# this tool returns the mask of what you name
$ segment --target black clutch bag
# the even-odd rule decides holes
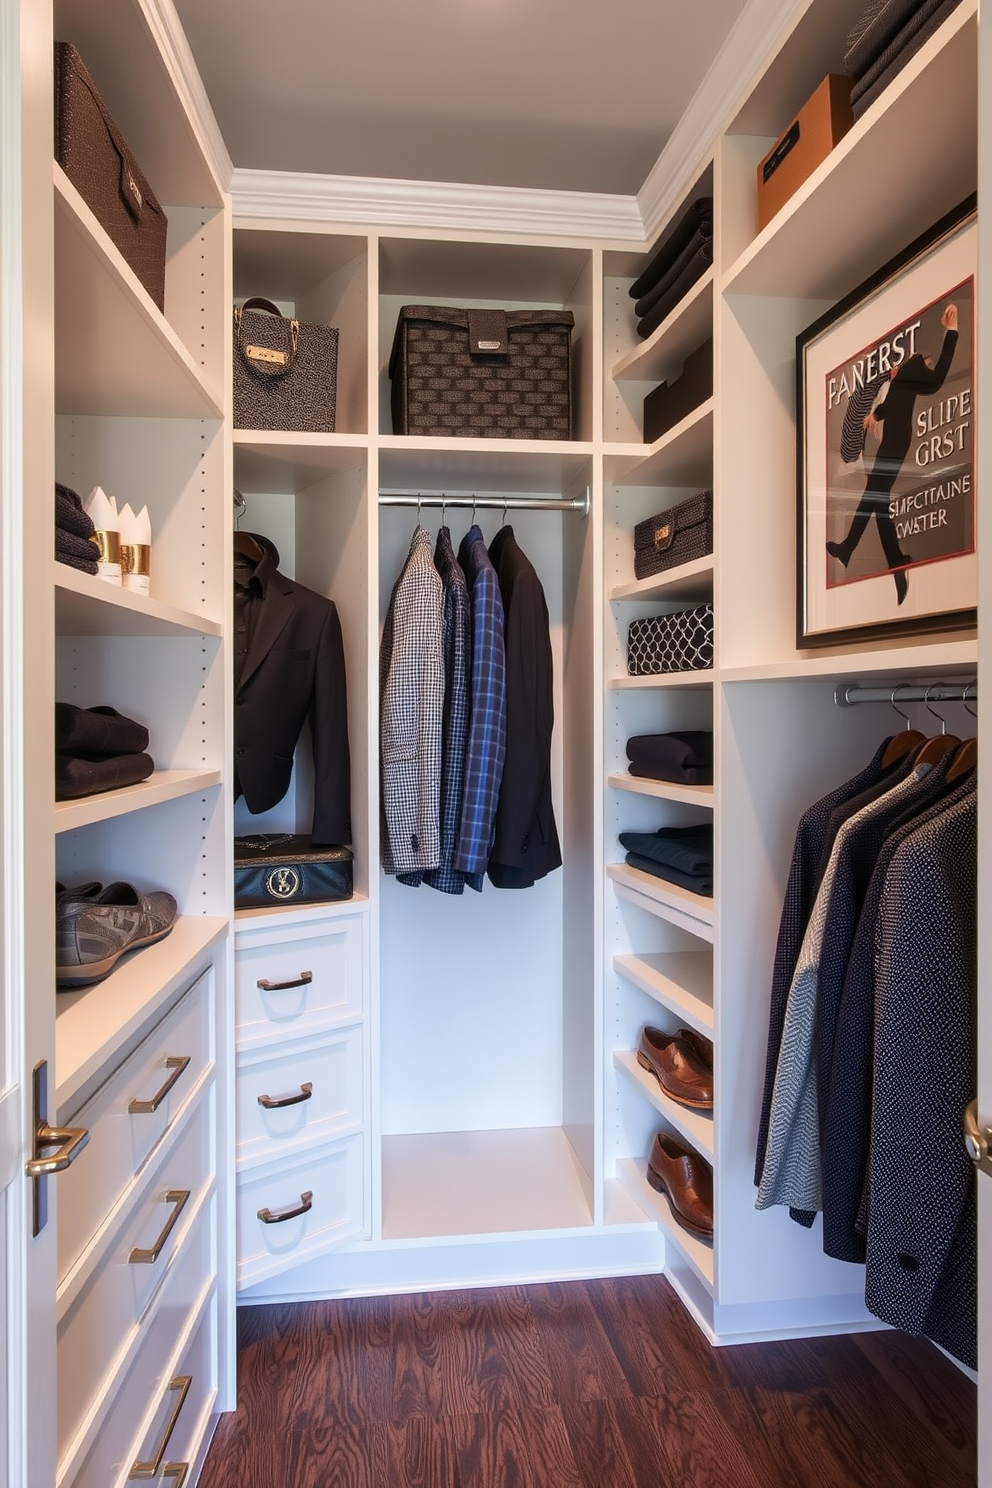
[[[350,899],[353,893],[353,852],[346,846],[313,847],[311,836],[272,833],[234,839],[235,908],[269,908]]]
[[[713,553],[713,526],[712,491],[704,491],[636,525],[634,531],[634,568],[636,580],[643,579]]]
[[[710,669],[713,665],[713,606],[706,604],[688,610],[632,621],[628,630],[628,673],[632,676],[661,674]]]

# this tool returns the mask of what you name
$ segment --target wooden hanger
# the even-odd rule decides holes
[[[971,738],[963,741],[958,748],[956,753],[949,766],[944,781],[949,785],[959,780],[977,768],[977,739]]]
[[[914,768],[922,764],[936,765],[950,751],[957,748],[961,745],[961,741],[957,736],[945,733],[927,739],[917,753],[914,760]]]
[[[883,770],[887,769],[906,758],[909,754],[926,743],[926,736],[917,729],[908,729],[899,733],[891,738],[882,756],[880,763]]]
[[[249,533],[235,530],[233,536],[233,547],[235,554],[243,556],[255,562],[260,562],[264,556],[264,551],[255,539]]]

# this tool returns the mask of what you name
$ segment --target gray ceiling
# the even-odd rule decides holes
[[[234,164],[249,168],[630,194],[637,192],[743,7],[741,0],[485,0],[175,0]]]

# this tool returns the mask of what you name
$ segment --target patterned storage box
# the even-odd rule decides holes
[[[684,611],[637,620],[631,623],[628,630],[628,673],[633,676],[662,674],[710,669],[713,665],[713,606],[706,604]]]
[[[393,431],[398,434],[499,438],[570,439],[572,435],[571,356],[572,312],[557,310],[504,311],[409,305],[400,309],[389,366]]]
[[[713,553],[713,524],[712,491],[706,490],[636,525],[634,531],[634,576],[639,580]]]

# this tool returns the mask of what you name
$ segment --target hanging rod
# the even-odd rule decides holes
[[[505,496],[479,496],[463,492],[451,494],[434,492],[418,493],[392,491],[379,491],[379,506],[467,508],[507,510],[571,511],[581,514],[585,519],[590,513],[590,492],[587,486],[584,497],[573,499],[546,499],[538,497]]]
[[[956,681],[936,681],[930,684],[914,682],[889,686],[863,686],[855,684],[837,686],[834,695],[835,703],[839,706],[854,706],[861,703],[883,703],[902,704],[914,702],[978,702],[977,679],[968,682]]]

